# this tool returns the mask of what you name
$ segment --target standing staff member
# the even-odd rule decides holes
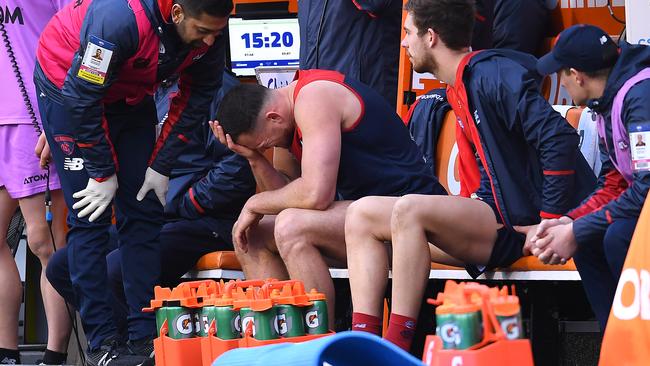
[[[65,246],[65,234],[63,230],[64,202],[56,169],[51,165],[49,171],[39,166],[39,157],[34,154],[34,148],[41,133],[35,89],[32,80],[37,39],[51,17],[66,4],[68,0],[9,0],[0,2],[0,60],[0,73],[3,86],[0,92],[0,98],[3,102],[0,111],[0,202],[0,291],[3,295],[3,308],[0,312],[0,364],[21,364],[18,349],[18,319],[23,290],[14,258],[6,243],[8,227],[18,204],[25,219],[27,228],[27,241],[31,250],[39,259],[44,273],[54,248],[45,215],[45,191],[49,182],[54,216],[53,234],[57,248]],[[63,300],[42,275],[40,284],[48,326],[48,341],[43,364],[65,363],[70,324]],[[47,151],[41,162],[46,163]]]
[[[153,296],[153,288],[160,276],[159,234],[163,223],[163,207],[169,174],[178,152],[187,141],[184,134],[206,118],[211,99],[221,83],[225,39],[222,35],[232,8],[231,0],[75,0],[56,15],[43,32],[38,47],[35,77],[46,135],[52,148],[53,159],[61,175],[62,186],[69,211],[68,222],[70,229],[68,235],[70,276],[89,344],[88,365],[138,364],[152,352],[151,339],[156,334],[153,315],[140,312]],[[129,308],[129,352],[117,350],[115,325],[111,316],[105,259],[112,205],[114,197],[126,295]],[[180,73],[180,91],[173,101],[167,122],[155,144],[156,109],[152,96],[159,82],[176,73]]]

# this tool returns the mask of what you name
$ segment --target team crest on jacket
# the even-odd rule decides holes
[[[54,136],[55,141],[58,143],[61,150],[64,154],[69,156],[73,154],[74,152],[75,143],[73,138],[69,136],[61,135],[57,135],[59,136]]]

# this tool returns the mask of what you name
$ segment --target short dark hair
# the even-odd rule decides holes
[[[226,134],[230,134],[233,140],[236,141],[237,137],[243,133],[251,132],[255,127],[256,121],[269,94],[270,90],[257,84],[242,84],[233,88],[225,95],[220,103],[216,116],[216,118]]]
[[[585,72],[583,71],[588,77],[596,79],[602,78],[607,79],[613,68],[608,68],[600,69],[598,70],[589,72]],[[570,68],[564,68],[563,71],[566,75],[570,75]]]
[[[447,47],[454,50],[458,50],[466,48],[471,45],[476,12],[475,7],[474,0],[409,0],[403,8],[410,13],[418,30],[418,35],[422,35],[430,28],[438,34]]]
[[[182,6],[184,11],[190,16],[194,18],[199,18],[203,13],[215,17],[221,17],[221,18],[229,16],[233,9],[233,4],[232,0],[174,0],[174,2]]]

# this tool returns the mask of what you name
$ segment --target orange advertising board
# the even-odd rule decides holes
[[[650,359],[650,246],[650,204],[647,198],[639,219],[629,249],[616,291],[603,341],[599,365],[604,366],[624,365],[628,366],[639,365],[647,365]]]

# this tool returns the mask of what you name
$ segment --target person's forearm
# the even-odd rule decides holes
[[[294,208],[318,210],[323,210],[328,208],[334,200],[335,191],[329,191],[323,190],[318,187],[307,186],[306,182],[303,178],[299,178],[279,189],[262,192],[250,198],[246,204],[246,208],[255,213],[266,215],[272,215],[280,213],[283,209]]]
[[[261,191],[267,191],[280,189],[289,183],[289,179],[284,175],[275,169],[269,161],[264,156],[260,154],[260,156],[253,159],[249,159],[248,161],[254,175],[256,183]]]

